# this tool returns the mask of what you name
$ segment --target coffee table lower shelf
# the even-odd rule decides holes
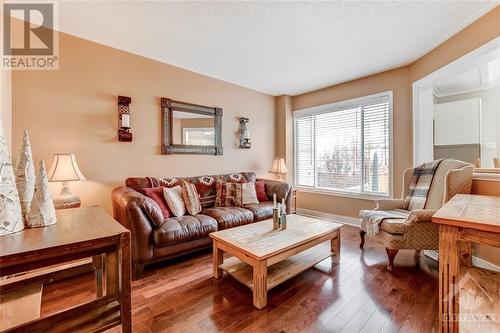
[[[321,244],[306,250],[284,260],[272,265],[267,268],[267,290],[269,290],[289,279],[303,272],[309,268],[335,254],[331,251],[330,246]],[[218,266],[223,270],[248,287],[253,291],[253,270],[252,266],[242,261],[235,257],[224,259],[224,263]]]

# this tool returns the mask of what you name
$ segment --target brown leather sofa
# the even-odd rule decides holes
[[[113,214],[115,219],[131,231],[133,269],[135,278],[140,277],[145,265],[156,262],[176,257],[211,247],[212,243],[208,233],[263,220],[272,217],[272,197],[275,192],[279,201],[284,198],[288,213],[290,213],[291,185],[283,182],[265,179],[256,179],[255,174],[250,172],[236,174],[178,178],[156,178],[152,177],[138,178],[128,178],[123,186],[115,188],[112,193]],[[140,193],[141,188],[162,186],[174,186],[182,179],[199,185],[203,181],[208,181],[202,185],[208,194],[205,198],[200,193],[203,208],[202,212],[194,216],[189,215],[164,219],[158,204],[148,197]],[[215,195],[215,179],[221,177],[231,181],[230,176],[243,181],[249,181],[264,180],[266,191],[268,201],[239,207],[215,207],[210,199]]]

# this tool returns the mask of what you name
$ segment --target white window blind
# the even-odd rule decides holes
[[[390,145],[392,93],[385,93],[354,100],[332,104],[308,110],[297,111],[295,115],[295,184],[299,187],[306,187],[323,191],[343,192],[353,194],[386,196],[390,195],[391,167],[390,155],[391,149]]]

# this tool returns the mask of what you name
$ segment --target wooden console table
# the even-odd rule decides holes
[[[53,314],[9,328],[5,332],[47,332],[50,328],[50,332],[82,332],[101,331],[122,324],[122,332],[131,332],[131,317],[130,232],[114,220],[101,207],[90,207],[57,211],[57,223],[48,227],[28,229],[0,238],[0,277],[14,276],[20,273],[56,264],[60,264],[79,259],[92,257],[96,268],[96,298],[87,302]],[[2,284],[0,288],[0,295],[5,294],[30,285],[39,285],[50,281],[50,277],[45,273],[21,280],[14,278],[12,283]]]
[[[480,284],[471,274],[465,275],[469,269],[460,269],[460,263],[465,261],[464,258],[470,259],[470,254],[471,243],[478,243],[496,247],[500,247],[500,197],[490,196],[457,194],[432,217],[432,222],[439,224],[439,326],[440,332],[459,332],[460,321],[469,322],[471,318],[460,318],[460,292],[464,283]],[[495,295],[490,294],[484,295],[487,301],[498,302],[498,290]],[[494,321],[500,314],[495,313],[492,319],[490,315],[486,316]],[[485,293],[484,288],[477,288]],[[498,325],[492,321],[491,325]]]

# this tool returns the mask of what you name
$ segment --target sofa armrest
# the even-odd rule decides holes
[[[266,194],[269,200],[273,200],[273,194],[276,193],[277,199],[280,203],[282,199],[285,199],[286,211],[289,215],[291,211],[291,191],[292,187],[291,184],[284,182],[275,180],[258,178],[259,181],[264,181],[265,184]]]
[[[405,220],[405,224],[410,225],[414,223],[423,222],[431,222],[432,217],[437,211],[438,210],[424,209],[417,209],[411,211],[406,221]]]
[[[404,200],[402,199],[379,199],[377,200],[376,201],[376,206],[375,210],[384,210],[403,209],[404,207]]]
[[[163,222],[163,216],[158,206],[153,200],[130,188],[123,186],[115,188],[112,192],[113,215],[116,220],[131,232],[132,250],[133,263],[141,263],[153,258],[152,232],[154,224],[160,226]]]

